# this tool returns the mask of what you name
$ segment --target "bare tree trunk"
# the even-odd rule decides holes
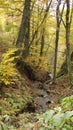
[[[45,42],[44,39],[45,41],[45,36],[44,31],[45,33],[45,28],[43,26],[42,31],[41,43],[40,54],[41,57],[43,55],[43,51]]]
[[[57,25],[56,30],[56,34],[55,47],[55,52],[54,65],[54,69],[53,78],[53,82],[57,81],[56,80],[56,75],[57,63],[57,59],[58,47],[59,37],[60,27],[62,20],[63,13],[65,5],[65,1],[62,8],[62,11],[60,13],[60,8],[61,0],[59,0],[58,3],[56,11],[56,19]]]
[[[43,26],[46,25],[46,20],[44,20],[44,24],[43,23],[42,33],[41,42],[40,55],[41,57],[43,54],[43,53],[45,42],[45,26]],[[46,2],[46,9],[48,6],[48,0]],[[44,13],[47,13],[45,10]]]
[[[73,16],[73,0],[72,0],[71,7],[70,6],[70,0],[66,0],[66,25],[64,22],[65,27],[64,25],[66,32],[66,59],[63,63],[59,72],[58,75],[64,75],[62,74],[68,73],[68,75],[69,83],[72,84],[71,81],[72,83],[72,76],[71,71],[72,69],[71,64],[72,66],[71,62],[73,61],[73,52],[70,52],[70,30]],[[71,9],[71,10],[70,11],[70,9]]]
[[[56,78],[56,74],[57,62],[57,58],[58,48],[59,36],[60,29],[59,16],[59,7],[61,3],[61,0],[59,0],[56,11],[56,20],[57,24],[56,29],[56,34],[55,47],[55,52],[54,65],[54,69],[53,78],[53,82],[55,82]]]
[[[66,60],[67,64],[68,76],[69,82],[71,85],[71,66],[70,53],[70,38],[69,40],[70,36],[70,22],[69,17],[70,19],[69,15],[70,17],[70,1],[68,0],[66,0],[66,4],[67,8],[66,13]]]
[[[31,13],[30,8],[31,0],[25,0],[23,12],[22,19],[19,32],[16,44],[18,46],[22,46],[22,43],[24,43],[24,45],[27,55],[29,51],[30,35],[30,21]]]

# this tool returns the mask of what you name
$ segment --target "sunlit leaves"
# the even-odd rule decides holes
[[[15,64],[13,63],[15,58],[15,57],[12,56],[16,50],[17,49],[12,49],[8,51],[8,52],[3,55],[3,59],[0,65],[0,82],[2,82],[6,84],[6,85],[9,84],[15,84],[13,83],[17,80],[16,79],[17,72],[15,68]]]

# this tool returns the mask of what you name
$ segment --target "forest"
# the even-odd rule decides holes
[[[73,0],[0,0],[0,130],[73,130]]]

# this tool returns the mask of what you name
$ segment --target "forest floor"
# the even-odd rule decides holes
[[[52,108],[52,109],[58,105],[61,99],[67,96],[69,96],[73,94],[73,90],[72,88],[73,86],[69,86],[67,76],[63,76],[57,79],[57,80],[56,84],[51,84],[50,80],[48,79],[43,82],[42,80],[30,80],[25,73],[24,71],[22,74],[19,71],[18,74],[19,79],[16,83],[15,85],[11,85],[5,86],[2,87],[0,93],[0,113],[2,116],[2,121],[4,115],[9,115],[11,119],[11,124],[13,125],[19,130],[19,129],[24,122],[25,122],[26,125],[28,122],[35,122],[36,120],[35,115],[37,114],[35,113],[40,113],[44,112],[48,109]],[[5,53],[8,47],[7,46],[7,45],[0,44],[0,61],[1,61],[3,53]],[[39,74],[40,76],[40,73]]]

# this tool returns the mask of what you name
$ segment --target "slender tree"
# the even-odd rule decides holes
[[[41,36],[41,48],[40,48],[40,56],[42,56],[43,55],[44,45],[45,45],[45,25],[46,25],[46,18],[44,22],[44,23],[42,28],[42,36]],[[48,7],[48,1],[46,1],[46,9]],[[47,13],[46,10],[44,9],[44,13]],[[43,7],[44,8],[44,7]]]
[[[45,42],[45,28],[43,26],[42,31],[41,42],[40,55],[41,57],[43,55],[43,51]]]
[[[71,52],[70,52],[70,26],[71,26],[71,18],[70,18],[70,0],[66,0],[66,63],[67,63],[67,70],[68,70],[68,79],[69,79],[69,82],[71,84],[71,58],[70,57],[71,57]],[[71,14],[71,15],[73,15]],[[71,16],[71,17],[73,17]]]
[[[66,23],[64,21],[62,17],[62,22],[65,28],[66,36],[66,58],[61,67],[59,74],[63,74],[62,75],[66,73],[68,73],[68,76],[69,81],[70,85],[72,81],[71,68],[71,63],[73,59],[72,56],[73,58],[73,50],[71,53],[70,47],[71,49],[70,44],[70,37],[71,27],[73,16],[73,0],[72,1],[68,0],[66,0],[66,19],[65,17],[66,21],[65,19]]]
[[[58,3],[56,10],[56,33],[55,46],[55,52],[54,63],[54,67],[53,78],[53,82],[55,82],[56,78],[56,73],[57,65],[57,61],[58,49],[59,35],[60,31],[60,27],[62,19],[63,11],[64,11],[65,3],[64,3],[61,13],[60,12],[60,8],[61,0],[59,0]]]
[[[48,13],[49,12],[52,1],[53,0],[50,0],[49,4],[46,9],[44,16],[41,22],[35,31],[31,40],[30,43],[29,47],[30,47],[34,40],[38,32],[38,31],[44,22],[47,17]]]

